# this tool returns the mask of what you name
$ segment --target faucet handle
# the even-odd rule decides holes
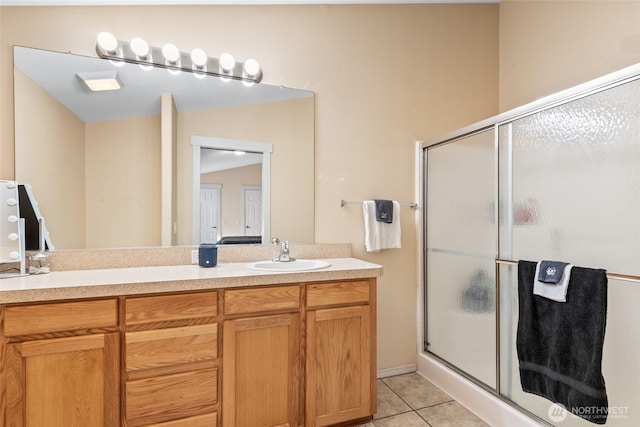
[[[280,253],[277,257],[272,260],[275,262],[286,262],[295,261],[295,258],[291,257],[290,258],[289,245],[289,241],[285,240],[281,242],[281,246]]]
[[[278,245],[280,243],[280,239],[277,237],[273,237],[271,240],[271,244],[274,245]]]

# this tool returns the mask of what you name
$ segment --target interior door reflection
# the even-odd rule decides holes
[[[262,188],[259,186],[243,186],[243,227],[245,236],[260,236],[262,233]]]
[[[200,191],[200,243],[213,243],[217,242],[219,238],[220,222],[220,185],[216,184],[202,184]]]

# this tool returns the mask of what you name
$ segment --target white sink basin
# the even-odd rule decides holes
[[[285,262],[276,262],[271,260],[255,262],[248,265],[248,267],[255,270],[259,270],[277,272],[282,272],[305,271],[322,269],[330,266],[331,264],[323,260],[303,259],[296,259],[295,261]]]

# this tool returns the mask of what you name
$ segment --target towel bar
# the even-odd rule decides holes
[[[631,282],[640,283],[640,276],[629,275],[625,274],[607,272],[607,278],[612,279]],[[513,265],[518,265],[518,261],[496,258],[495,260],[496,264]]]
[[[364,202],[360,201],[347,201],[343,199],[341,199],[340,204],[341,207],[344,207],[346,205],[352,205],[361,204]],[[403,202],[399,204],[402,206],[408,206],[411,208],[415,208],[417,207],[417,203],[413,202]]]

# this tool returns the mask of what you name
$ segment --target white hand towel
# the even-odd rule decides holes
[[[363,201],[363,210],[365,230],[365,245],[367,252],[377,252],[383,249],[401,248],[400,206],[399,202],[393,200],[393,222],[391,223],[376,221],[375,201]]]
[[[558,284],[540,282],[538,279],[539,276],[540,262],[538,262],[536,268],[533,291],[533,294],[540,296],[559,302],[566,302],[566,296],[568,288],[571,270],[573,265],[569,264],[565,266],[561,280]]]

